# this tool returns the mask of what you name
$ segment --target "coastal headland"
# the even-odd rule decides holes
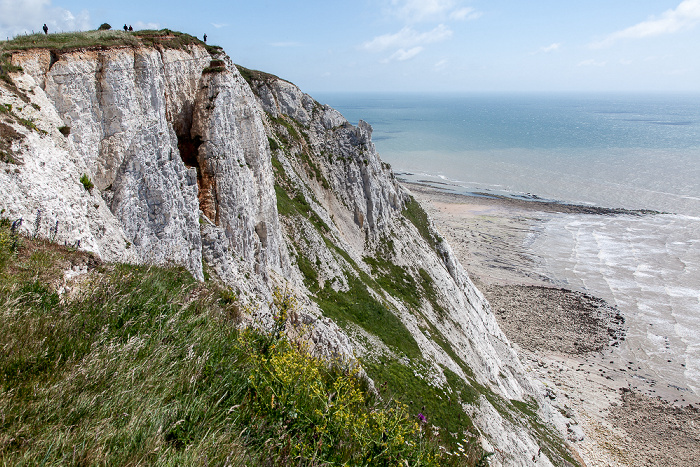
[[[569,439],[588,466],[640,466],[644,465],[695,466],[700,458],[700,402],[691,394],[684,394],[681,400],[672,383],[646,378],[634,361],[623,361],[618,350],[625,340],[625,316],[614,306],[590,294],[557,286],[536,267],[539,258],[528,247],[530,238],[552,214],[631,215],[655,214],[647,211],[629,211],[547,202],[534,197],[512,198],[481,193],[468,195],[451,192],[452,187],[404,180],[404,184],[423,205],[477,286],[487,298],[502,330],[517,347],[523,364],[558,410],[577,421],[569,430]]]

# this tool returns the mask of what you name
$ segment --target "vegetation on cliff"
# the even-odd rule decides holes
[[[355,367],[339,362],[325,362],[307,353],[302,342],[288,339],[283,330],[292,324],[298,306],[289,295],[277,290],[272,308],[275,312],[274,326],[267,329],[239,328],[240,305],[230,290],[214,282],[197,283],[183,268],[164,268],[100,263],[91,255],[42,240],[18,236],[8,220],[1,221],[0,228],[0,354],[0,464],[217,465],[460,465],[473,464],[480,459],[443,451],[422,418],[392,398],[371,392]],[[66,278],[78,271],[82,273],[71,280]]]
[[[99,30],[44,34],[42,33],[19,35],[8,41],[0,41],[0,49],[7,51],[15,51],[41,48],[59,51],[66,51],[84,48],[106,48],[120,46],[129,46],[133,47],[146,46],[156,46],[179,49],[194,44],[206,47],[212,51],[220,51],[220,48],[213,46],[207,46],[204,42],[189,34],[164,29],[160,30],[142,30],[131,32],[127,32],[119,30]]]
[[[527,459],[540,447],[555,462],[567,456],[560,439],[538,428],[537,402],[509,401],[485,382],[509,378],[504,372],[486,375],[501,362],[485,342],[471,342],[467,353],[459,348],[485,316],[451,296],[455,290],[444,264],[450,255],[420,204],[401,190],[390,171],[371,148],[371,128],[365,123],[355,128],[334,112],[269,74],[237,68],[259,98],[278,99],[269,89],[292,93],[289,106],[264,108],[261,118],[272,154],[271,167],[255,173],[273,175],[277,209],[269,214],[283,225],[280,237],[290,255],[293,280],[315,304],[306,318],[319,312],[343,330],[325,328],[318,349],[348,355],[354,351],[364,371],[342,362],[321,361],[307,353],[301,339],[289,340],[281,330],[298,325],[290,296],[278,293],[270,308],[277,311],[274,328],[241,331],[238,319],[241,306],[232,290],[209,280],[219,272],[214,260],[204,266],[205,283],[198,283],[184,270],[100,264],[84,254],[32,239],[20,240],[6,221],[0,275],[0,323],[0,348],[7,352],[0,357],[0,462],[11,463],[284,464],[416,464],[483,464],[488,456],[480,445],[495,436],[474,425],[472,418],[487,403],[497,410],[509,430],[539,438],[528,445]],[[135,40],[138,46],[185,47],[198,39],[166,30],[134,33],[115,31],[88,32],[84,39],[67,37],[64,45],[41,36],[27,48],[47,47],[53,60],[73,50],[108,47],[96,39]],[[243,174],[256,168],[252,156],[267,164],[268,152],[261,145],[232,167]],[[0,106],[17,131],[41,131],[15,113],[19,102]],[[201,74],[223,72],[227,64],[216,48],[207,48],[213,56]],[[248,273],[225,276],[228,284],[248,291],[255,280]],[[75,172],[72,178],[82,196],[93,187],[87,173]],[[80,137],[80,127],[63,126],[46,138]],[[496,443],[497,457],[514,448],[514,458],[523,458],[518,445]],[[23,162],[11,152],[18,144],[0,147],[4,162]],[[235,82],[248,92],[234,69],[214,81]],[[267,239],[270,224],[261,223],[254,228],[259,240]],[[188,167],[191,155],[179,145],[181,159]],[[364,372],[373,380],[377,391],[367,389]],[[159,236],[151,245],[172,245]],[[302,336],[306,330],[296,327],[291,335]],[[17,40],[5,44],[23,50]],[[199,69],[193,68],[192,80],[199,79]],[[8,65],[13,57],[1,55]]]

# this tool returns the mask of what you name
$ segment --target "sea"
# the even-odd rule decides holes
[[[336,108],[354,125],[361,119],[372,125],[375,148],[401,178],[429,183],[467,194],[487,194],[631,210],[648,210],[656,213],[604,215],[578,214],[551,214],[527,236],[527,247],[539,260],[535,267],[555,284],[595,295],[616,306],[626,318],[627,337],[618,352],[635,367],[637,378],[678,391],[678,401],[700,397],[700,94],[357,94],[315,94],[318,101]]]

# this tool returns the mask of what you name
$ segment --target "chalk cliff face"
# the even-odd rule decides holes
[[[203,46],[191,45],[185,48],[122,47],[62,52],[39,50],[14,53],[12,60],[25,71],[12,75],[16,88],[0,85],[0,102],[9,110],[1,115],[11,154],[0,162],[0,205],[6,217],[21,218],[26,232],[76,244],[110,261],[184,265],[197,279],[213,276],[239,291],[243,300],[268,300],[273,286],[284,285],[298,294],[305,306],[303,316],[315,352],[360,359],[370,377],[383,378],[387,368],[401,365],[423,384],[458,402],[476,426],[473,432],[487,449],[498,452],[491,460],[496,465],[548,465],[565,462],[556,449],[545,447],[510,400],[524,401],[547,422],[562,423],[532,385],[486,303],[430,220],[379,157],[371,140],[372,127],[364,121],[353,127],[336,110],[320,104],[292,84],[271,75],[236,67],[222,52],[209,53]],[[96,186],[88,191],[78,179],[85,173]],[[476,396],[469,398],[456,387],[471,387]]]

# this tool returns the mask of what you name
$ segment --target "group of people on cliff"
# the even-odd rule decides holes
[[[130,25],[124,24],[123,28],[125,32],[133,32],[133,27]],[[46,23],[44,23],[42,29],[47,36],[48,33],[48,27]],[[203,36],[203,42],[207,43],[207,36],[205,33]]]

